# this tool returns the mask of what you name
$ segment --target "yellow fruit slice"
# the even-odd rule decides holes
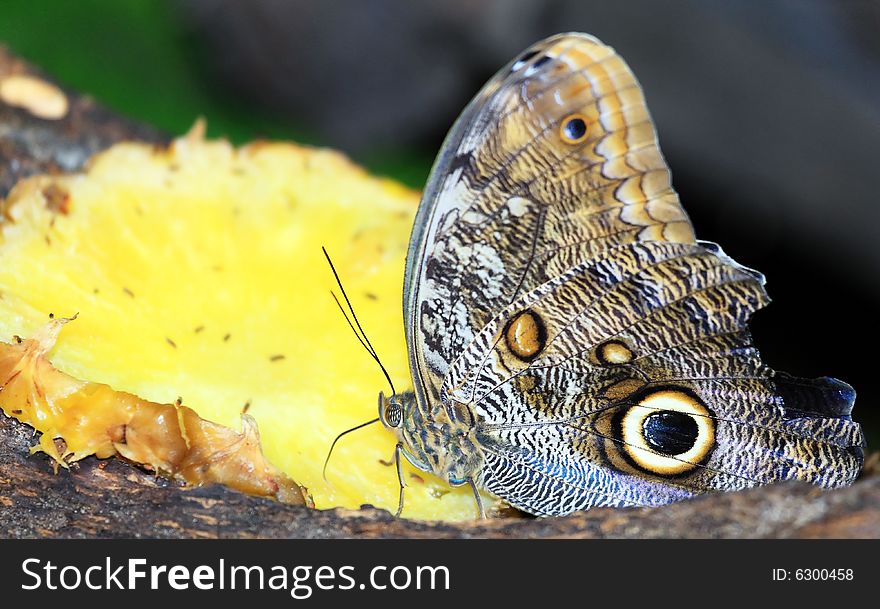
[[[30,339],[16,338],[13,344],[0,343],[0,388],[3,403],[12,415],[44,432],[31,452],[42,451],[54,459],[55,469],[93,454],[99,457],[121,456],[190,485],[221,483],[253,495],[273,498],[286,503],[311,505],[306,491],[266,461],[261,449],[259,435],[253,417],[242,414],[242,433],[202,419],[191,409],[180,404],[156,404],[127,393],[114,390],[107,385],[78,380],[54,368],[47,358],[63,326],[75,318],[53,318]]]
[[[389,392],[381,372],[356,341],[329,293],[336,287],[320,247],[326,246],[372,342],[400,391],[410,382],[400,306],[405,252],[419,195],[391,181],[372,177],[338,153],[282,143],[257,143],[237,149],[223,141],[206,142],[197,130],[164,149],[137,143],[120,144],[94,158],[86,173],[61,177],[41,176],[22,181],[4,202],[0,236],[0,340],[34,336],[52,315],[78,318],[64,326],[49,357],[54,367],[75,378],[107,386],[162,405],[179,400],[203,418],[237,430],[244,410],[256,420],[267,460],[310,491],[317,508],[371,504],[394,511],[397,505],[398,485],[395,469],[380,462],[392,458],[395,439],[377,423],[347,436],[338,444],[323,480],[321,470],[331,442],[339,432],[375,417],[378,391]],[[452,489],[441,480],[405,467],[407,483],[404,517],[453,520],[475,517],[476,504],[468,488]],[[86,442],[64,437],[67,451],[81,458]],[[0,396],[0,404],[9,415],[15,408]]]

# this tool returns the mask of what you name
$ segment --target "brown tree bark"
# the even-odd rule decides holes
[[[507,518],[451,524],[409,521],[376,509],[318,511],[249,496],[221,487],[185,489],[121,461],[88,458],[56,474],[45,455],[29,455],[34,440],[31,428],[0,414],[0,537],[227,538],[326,538],[349,537],[378,538],[409,537],[501,538],[602,537],[650,538],[683,537],[714,538],[747,537],[880,537],[880,459],[871,458],[861,479],[851,487],[830,491],[795,483],[758,488],[743,492],[711,495],[661,508],[647,509],[597,509],[567,517],[547,519]],[[0,200],[20,178],[37,173],[79,170],[92,154],[120,140],[137,139],[160,143],[168,139],[154,130],[119,117],[86,97],[61,89],[67,105],[63,116],[42,119],[25,105],[12,106],[0,99]],[[33,68],[0,47],[0,82],[10,74],[30,75],[47,80]]]

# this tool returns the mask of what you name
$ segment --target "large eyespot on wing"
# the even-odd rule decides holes
[[[649,474],[661,476],[678,476],[692,471],[707,461],[715,444],[715,417],[698,396],[691,391],[675,387],[662,387],[653,389],[620,411],[615,419],[615,439],[619,441],[623,454],[631,465]]]
[[[628,242],[654,240],[694,243],[692,228],[674,190],[639,83],[625,62],[612,48],[585,34],[565,34],[537,43],[501,70],[472,101],[451,130],[435,164],[418,211],[407,260],[404,311],[417,393],[424,399],[423,385],[434,398],[448,365],[491,317],[522,295],[577,264]]]

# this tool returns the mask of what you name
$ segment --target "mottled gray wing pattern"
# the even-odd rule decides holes
[[[623,243],[652,240],[693,243],[693,231],[674,191],[640,87],[626,64],[611,48],[584,34],[567,34],[542,42],[496,75],[474,99],[453,128],[436,163],[417,216],[407,263],[404,306],[411,365],[418,400],[436,402],[441,381],[449,365],[472,339],[475,332],[518,297],[579,263]]]
[[[673,189],[639,85],[616,52],[589,36],[570,33],[541,42],[494,77],[468,107],[453,128],[435,166],[416,219],[407,263],[404,309],[417,407],[409,409],[403,444],[419,465],[457,483],[468,479],[527,512],[555,516],[598,505],[659,505],[712,490],[733,490],[781,480],[799,479],[830,487],[852,482],[861,467],[863,439],[859,426],[849,418],[855,396],[850,386],[832,379],[803,380],[774,372],[762,363],[746,328],[751,314],[767,302],[761,275],[737,264],[712,244],[699,244]]]
[[[855,395],[850,386],[832,379],[803,380],[776,373],[763,365],[745,327],[751,314],[767,302],[762,276],[736,264],[715,247],[675,243],[647,242],[623,245],[573,267],[504,308],[482,328],[447,373],[442,392],[444,404],[466,404],[478,418],[473,434],[485,458],[477,483],[521,509],[540,515],[558,515],[599,505],[659,505],[712,490],[734,490],[782,480],[799,479],[829,487],[850,483],[861,469],[863,440],[860,427],[849,418]]]

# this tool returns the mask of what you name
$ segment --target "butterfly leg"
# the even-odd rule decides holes
[[[401,454],[402,446],[401,444],[397,444],[395,450],[394,459],[397,471],[399,484],[399,502],[395,517],[400,517],[404,504],[404,496],[405,482],[403,474]]]
[[[477,506],[479,514],[479,519],[485,519],[486,517],[482,501],[477,488],[472,478],[468,478],[467,482],[473,492]]]

